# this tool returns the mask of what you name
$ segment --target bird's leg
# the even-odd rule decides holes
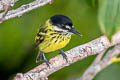
[[[50,67],[49,64],[49,63],[44,54],[44,52],[40,51],[37,57],[36,62],[41,61],[39,60],[43,60],[46,64],[49,68]]]
[[[63,50],[59,49],[60,53],[63,57],[63,59],[65,59],[68,63],[67,57]]]
[[[49,63],[45,56],[43,52],[41,53],[42,55],[43,61],[45,62],[48,67],[50,67]]]
[[[42,60],[43,60],[42,53],[40,50],[39,52],[36,59],[36,63]]]

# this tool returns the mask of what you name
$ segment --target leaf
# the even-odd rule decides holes
[[[85,0],[87,4],[91,7],[97,7],[98,1],[99,0]]]
[[[102,32],[107,35],[110,40],[112,36],[112,35],[119,30],[120,30],[120,0],[99,0],[99,6],[98,15],[98,19],[100,26]]]

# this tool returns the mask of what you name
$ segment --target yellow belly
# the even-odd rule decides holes
[[[46,53],[50,52],[55,51],[64,47],[68,44],[71,38],[71,36],[62,36],[62,38],[57,39],[57,37],[53,39],[50,39],[53,37],[46,37],[44,42],[39,45],[39,49],[44,52]],[[63,40],[63,38],[64,38],[64,39]],[[57,41],[56,42],[56,40],[57,40]]]

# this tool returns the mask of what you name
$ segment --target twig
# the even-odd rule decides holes
[[[3,15],[2,14],[2,18],[0,18],[0,23],[2,23],[4,19],[11,7],[11,3],[10,0],[8,0],[8,4],[6,9]]]
[[[107,37],[106,36],[102,36],[92,41],[82,45],[76,47],[71,49],[71,50],[65,52],[66,56],[67,54],[68,62],[66,62],[61,55],[58,55],[53,58],[49,60],[51,68],[50,66],[50,68],[44,63],[31,70],[26,73],[22,74],[23,73],[18,73],[14,79],[15,80],[45,80],[49,79],[47,77],[53,73],[65,67],[70,65],[71,64],[83,59],[89,56],[97,54],[111,46],[112,44],[111,45]],[[118,32],[116,32],[118,33],[114,35],[114,40],[116,39],[116,42],[120,42],[120,31]],[[116,44],[118,43],[113,43]],[[115,38],[116,36],[117,38]]]
[[[6,10],[9,4],[10,1],[10,6],[13,7],[14,5],[18,0],[0,0],[0,12],[2,10]]]
[[[23,14],[32,10],[40,7],[45,5],[49,3],[52,4],[50,3],[54,1],[52,0],[36,0],[36,1],[23,5],[20,7],[14,10],[10,10],[7,14],[4,19],[4,21],[18,16],[19,17],[23,15]],[[0,15],[0,19],[1,18],[4,13],[1,13]]]
[[[101,51],[97,56],[93,63],[94,64],[95,64],[101,61],[102,57],[103,57],[104,53],[106,50],[106,49],[102,51]]]
[[[104,60],[102,60],[99,62],[95,64],[94,62],[85,72],[79,79],[76,80],[91,80],[95,77],[97,73],[104,69],[106,67],[111,64],[111,62],[112,58],[118,55],[119,53],[120,55],[120,45],[116,45],[114,49],[113,47],[113,49],[108,51],[106,55],[103,59]]]

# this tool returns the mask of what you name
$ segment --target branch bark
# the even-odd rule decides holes
[[[66,53],[68,60],[68,64],[63,58],[61,55],[59,55],[49,60],[51,68],[47,67],[45,63],[44,63],[30,71],[21,76],[21,79],[20,80],[26,79],[29,80],[39,80],[39,78],[43,79],[42,78],[46,79],[47,77],[48,76],[53,73],[66,66],[70,66],[69,65],[82,59],[91,55],[97,54],[98,53],[104,50],[104,49],[109,47],[110,45],[110,44],[107,38],[105,37],[107,36],[103,36],[99,38],[83,45],[81,45],[70,50],[65,52],[65,55]],[[16,76],[15,80],[19,79],[18,78],[18,76]],[[20,75],[19,76],[20,78]]]
[[[14,80],[45,80],[49,79],[47,77],[53,73],[65,67],[70,65],[71,64],[81,60],[89,56],[97,54],[101,52],[102,51],[103,51],[114,44],[117,44],[119,42],[120,44],[120,31],[113,36],[114,38],[113,40],[116,42],[112,42],[112,44],[111,44],[106,36],[102,36],[94,40],[82,45],[76,47],[71,49],[71,50],[65,52],[66,56],[67,54],[68,62],[66,62],[61,55],[58,55],[53,58],[49,60],[50,64],[50,68],[44,63],[38,66],[31,70],[26,73],[22,74],[24,73],[18,73],[14,78]],[[116,41],[115,40],[116,38]]]
[[[2,10],[6,10],[8,5],[9,5],[9,1],[10,3],[10,5],[11,7],[15,5],[14,4],[19,0],[0,0],[0,12]]]
[[[112,58],[113,58],[119,54],[120,54],[120,45],[119,45],[115,46],[115,48],[107,52],[105,57],[101,60],[100,58],[98,62],[99,54],[97,58],[96,56],[96,58],[92,64],[84,73],[81,77],[76,80],[91,80],[95,77],[97,73],[104,69],[106,67],[110,65]],[[114,45],[116,45],[118,43],[120,43],[120,31],[119,31],[114,35],[113,35],[112,39],[111,46]]]
[[[4,13],[0,19],[0,23],[2,23],[5,17],[12,6],[11,7],[11,3],[12,5],[11,0],[7,0],[6,2],[7,2],[5,11],[4,12]]]
[[[16,17],[20,17],[21,16],[25,13],[40,7],[45,5],[49,3],[50,4],[54,1],[52,0],[34,0],[36,1],[20,6],[22,7],[16,8],[18,9],[8,11],[7,15],[5,16],[3,21],[2,22],[9,19]],[[1,13],[0,14],[0,19],[3,17],[4,13],[5,12]],[[18,0],[14,0],[16,1],[18,1]],[[15,1],[13,0],[11,0],[13,1]],[[1,4],[0,3],[0,5],[1,5]]]
[[[113,49],[108,51],[106,55],[101,61],[97,63],[93,63],[85,72],[79,79],[76,80],[91,80],[95,77],[97,73],[104,69],[106,67],[110,65],[113,57],[118,56],[116,55],[120,54],[120,45],[116,45],[114,49],[113,47]]]

